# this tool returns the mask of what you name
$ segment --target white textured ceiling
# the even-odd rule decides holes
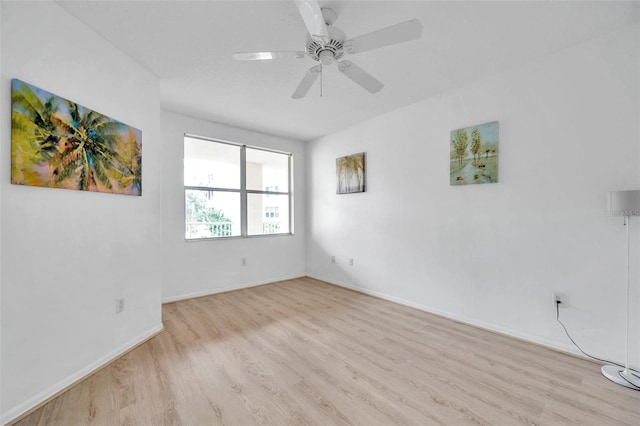
[[[640,2],[588,1],[487,2],[483,1],[320,1],[321,6],[333,8],[339,16],[334,25],[345,31],[348,38],[418,17],[424,28],[421,39],[347,57],[386,85],[381,92],[371,95],[339,73],[334,64],[323,72],[323,97],[318,80],[304,99],[294,101],[290,96],[307,70],[316,63],[311,58],[256,62],[237,62],[230,57],[234,51],[304,50],[306,29],[293,1],[58,1],[67,11],[93,29],[160,79],[162,104],[164,110],[304,141],[314,139],[398,108],[526,63],[638,21],[640,14]]]

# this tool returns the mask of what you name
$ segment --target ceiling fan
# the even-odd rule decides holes
[[[337,17],[336,12],[329,8],[320,8],[318,0],[294,0],[297,6],[308,30],[305,47],[306,51],[277,51],[234,53],[233,58],[241,61],[268,60],[309,57],[320,63],[309,69],[293,93],[292,98],[296,99],[303,98],[316,80],[322,73],[323,66],[328,66],[335,63],[341,73],[372,94],[380,91],[384,85],[370,74],[349,60],[343,60],[344,54],[354,54],[417,39],[422,35],[422,24],[416,19],[411,20],[348,39],[343,31],[333,25]]]

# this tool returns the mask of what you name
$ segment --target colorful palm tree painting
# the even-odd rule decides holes
[[[14,78],[12,82],[12,151],[11,182],[15,184],[134,195],[141,195],[141,131],[130,126]]]
[[[450,185],[457,185],[491,183],[498,182],[498,153],[499,131],[499,122],[495,121],[451,131],[450,144]]]
[[[341,157],[336,159],[336,182],[337,186],[336,191],[337,194],[342,194],[360,192],[365,192],[365,153],[360,153]]]

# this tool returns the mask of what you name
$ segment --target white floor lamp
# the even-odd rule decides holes
[[[626,336],[625,359],[625,367],[609,364],[602,367],[601,371],[604,376],[610,380],[620,385],[640,391],[640,372],[634,370],[629,367],[629,342],[630,338],[629,333],[630,309],[630,278],[629,274],[630,252],[630,216],[640,216],[640,190],[633,190],[629,191],[610,191],[608,199],[608,214],[612,216],[624,216],[624,224],[626,228],[626,242],[627,246],[626,261],[626,282],[627,286],[626,303]]]

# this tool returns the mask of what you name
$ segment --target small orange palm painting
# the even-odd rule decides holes
[[[141,181],[141,131],[76,103],[55,95],[14,78],[12,82],[11,180],[13,184],[135,195],[142,195]]]

